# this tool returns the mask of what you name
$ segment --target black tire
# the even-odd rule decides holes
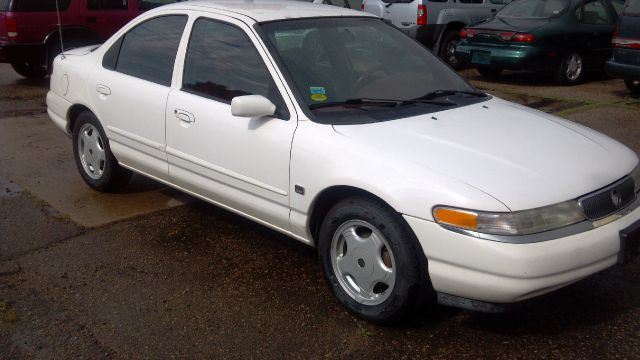
[[[126,186],[131,176],[131,171],[120,166],[111,152],[108,139],[100,123],[93,113],[86,111],[80,114],[77,119],[73,131],[73,148],[75,161],[78,169],[84,181],[92,188],[101,192],[111,192],[119,190]],[[85,166],[79,148],[80,138],[86,129],[93,135],[99,135],[99,142],[104,154],[104,160],[95,162],[100,164],[95,167],[101,171],[94,171],[92,176],[88,170],[85,170]],[[92,132],[97,130],[98,134]]]
[[[624,82],[629,91],[636,95],[640,95],[640,80],[629,79],[625,79]]]
[[[24,77],[34,79],[40,79],[44,78],[47,74],[46,70],[42,68],[42,66],[36,64],[32,64],[24,62],[20,62],[18,63],[11,63],[12,68],[19,74]]]
[[[455,48],[460,40],[459,35],[459,30],[450,30],[444,34],[441,40],[440,47],[438,54],[440,58],[441,58],[453,68],[457,70],[461,68],[463,63],[455,57]]]
[[[396,323],[424,308],[429,308],[429,302],[433,302],[435,295],[428,277],[426,257],[413,232],[400,215],[380,200],[364,197],[351,197],[337,203],[328,213],[321,224],[318,247],[321,264],[326,281],[337,299],[346,309],[357,316],[374,323],[383,324]],[[364,304],[356,300],[338,278],[332,260],[333,239],[337,231],[356,220],[373,225],[385,239],[391,250],[392,267],[395,274],[394,285],[383,290],[385,300],[378,304]],[[358,265],[365,271],[364,260],[360,257],[352,266]],[[345,245],[345,253],[349,251]]]
[[[503,71],[503,69],[501,68],[488,68],[482,67],[476,69],[480,75],[481,75],[486,78],[495,78],[499,76]]]
[[[579,52],[571,52],[564,55],[560,64],[556,71],[555,78],[556,83],[560,85],[570,85],[568,86],[579,84],[583,80],[585,72],[585,66],[584,59]],[[580,63],[580,69],[575,77],[569,75],[569,67],[572,66],[572,59],[578,59]]]

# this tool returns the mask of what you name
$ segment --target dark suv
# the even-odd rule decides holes
[[[58,21],[56,10],[56,0],[0,0],[0,57],[5,62],[9,62],[16,71],[26,77],[44,77],[56,55],[61,52],[60,33],[57,27]],[[146,10],[180,0],[57,0],[64,46],[66,48],[76,47],[103,42],[130,20]]]
[[[623,78],[628,89],[635,94],[640,94],[640,0],[627,0],[621,15],[612,40],[613,50],[613,58],[606,63],[606,70],[609,75],[616,77]]]

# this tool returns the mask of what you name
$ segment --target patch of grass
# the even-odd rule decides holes
[[[370,337],[372,335],[370,331],[366,328],[360,324],[358,324],[357,335],[361,337],[366,338]]]
[[[3,322],[12,323],[16,321],[17,319],[17,313],[14,307],[9,307],[8,301],[0,300],[0,318]]]

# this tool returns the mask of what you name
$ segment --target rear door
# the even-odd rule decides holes
[[[168,174],[165,147],[165,115],[166,103],[172,81],[177,50],[181,40],[188,16],[172,14],[151,18],[137,25],[113,43],[103,57],[103,61],[93,72],[90,77],[87,90],[90,94],[93,106],[107,133],[112,150],[119,161],[153,177],[166,179]]]
[[[612,8],[606,0],[588,0],[576,9],[575,15],[580,23],[580,35],[586,44],[584,48],[587,63],[586,65],[591,68],[598,68],[603,66],[605,62],[611,55],[611,40],[613,33],[615,16]]]

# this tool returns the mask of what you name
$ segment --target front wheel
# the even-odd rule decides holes
[[[361,197],[353,197],[340,202],[333,207],[322,222],[319,241],[319,254],[325,278],[339,302],[354,314],[368,321],[385,324],[399,321],[415,311],[420,306],[428,306],[426,299],[433,294],[429,283],[425,256],[414,234],[399,214],[379,200]]]
[[[556,82],[560,85],[575,85],[582,81],[584,74],[584,62],[582,57],[580,53],[576,52],[572,52],[564,56],[562,61],[559,67],[556,72],[555,78]]]
[[[459,35],[459,31],[451,30],[444,34],[442,39],[439,52],[439,56],[453,68],[457,70],[462,67],[461,61],[456,58],[455,51],[456,47],[460,40]]]
[[[77,167],[84,181],[92,188],[98,191],[105,192],[118,190],[127,185],[132,172],[120,166],[111,152],[108,139],[104,131],[97,118],[90,112],[87,111],[80,114],[77,119],[73,132],[73,141],[74,155]]]
[[[25,62],[16,62],[11,64],[12,68],[19,74],[24,77],[28,78],[37,79],[41,79],[45,77],[47,73],[45,69],[42,68],[42,66]]]
[[[634,94],[639,95],[640,93],[640,80],[626,79],[624,81],[627,88]]]

